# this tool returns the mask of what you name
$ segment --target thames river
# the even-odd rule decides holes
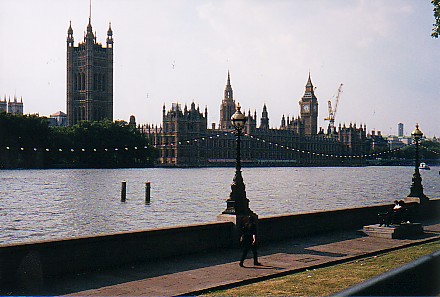
[[[150,168],[146,169],[26,170],[0,170],[0,244],[16,243],[94,235],[98,234],[140,230],[163,227],[216,221],[216,216],[225,209],[234,172],[234,168],[167,169],[161,168]],[[251,209],[260,216],[265,216],[323,210],[336,209],[390,203],[395,199],[401,199],[408,195],[414,167],[280,167],[278,168],[243,168],[243,176]],[[430,197],[440,197],[440,183],[439,166],[429,171],[421,171],[425,193]],[[121,181],[127,181],[127,200],[124,204],[120,202]],[[151,182],[151,203],[145,204],[145,182]]]

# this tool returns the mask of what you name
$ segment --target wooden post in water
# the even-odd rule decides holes
[[[121,194],[121,202],[126,202],[126,181],[122,181]]]
[[[150,198],[151,186],[150,182],[146,182],[145,185],[145,201],[146,203],[150,203]]]

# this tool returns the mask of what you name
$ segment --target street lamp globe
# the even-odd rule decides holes
[[[413,136],[414,140],[418,141],[422,138],[423,134],[421,130],[420,131],[419,126],[420,125],[416,124],[416,128],[415,129],[411,134]]]
[[[232,124],[233,125],[235,129],[239,130],[243,129],[244,125],[245,125],[246,119],[245,115],[240,111],[241,107],[238,102],[236,109],[236,112],[233,114],[231,118]]]

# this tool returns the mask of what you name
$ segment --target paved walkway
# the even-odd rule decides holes
[[[260,247],[260,262],[264,265],[257,267],[252,265],[252,259],[245,260],[245,268],[240,268],[237,261],[241,251],[237,249],[228,249],[209,252],[203,254],[163,260],[140,265],[123,268],[113,271],[90,274],[78,275],[76,277],[58,281],[49,288],[43,294],[53,295],[94,296],[161,296],[192,295],[204,292],[214,288],[224,288],[271,278],[313,268],[332,265],[424,242],[440,239],[440,222],[431,223],[424,226],[425,233],[417,238],[401,240],[363,236],[353,231],[341,232],[268,244]]]

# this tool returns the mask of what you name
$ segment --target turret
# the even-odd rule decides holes
[[[69,23],[69,26],[67,34],[67,46],[69,47],[73,47],[74,45],[73,28],[72,30],[71,24],[71,20]]]
[[[107,48],[113,48],[113,33],[111,27],[111,21],[109,24],[109,28],[107,32],[107,41],[106,39]]]
[[[91,23],[91,19],[89,16],[89,22],[87,26],[87,29],[86,34],[84,40],[87,43],[91,43],[92,45],[95,41],[95,36],[94,36],[92,27]]]

